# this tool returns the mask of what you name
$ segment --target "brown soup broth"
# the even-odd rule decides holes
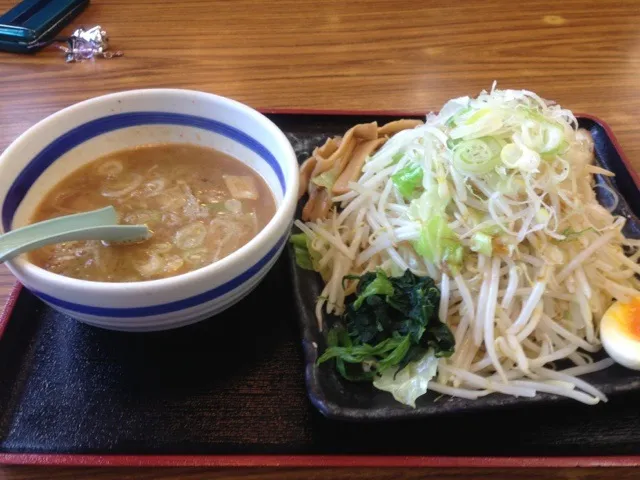
[[[252,169],[235,158],[213,149],[189,144],[162,144],[143,146],[115,152],[81,167],[59,183],[44,197],[31,220],[35,222],[113,205],[122,224],[146,224],[153,233],[152,238],[139,244],[108,246],[99,241],[74,241],[44,247],[28,254],[30,261],[46,270],[74,278],[108,282],[142,281],[169,277],[197,269],[221,259],[243,246],[263,229],[275,213],[275,200],[264,179]]]

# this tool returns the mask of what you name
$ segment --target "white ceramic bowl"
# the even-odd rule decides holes
[[[3,232],[27,224],[43,195],[73,170],[108,153],[141,144],[172,142],[189,143],[213,147],[243,161],[262,175],[276,198],[276,215],[261,232],[247,244],[224,259],[198,270],[170,278],[143,282],[117,283],[95,282],[73,279],[52,273],[31,264],[24,255],[7,263],[14,275],[32,292],[54,308],[78,320],[104,328],[129,331],[149,331],[173,328],[193,323],[219,313],[244,297],[256,286],[276,261],[287,240],[297,203],[298,167],[294,151],[283,133],[266,117],[245,105],[223,97],[195,91],[171,89],[151,89],[122,92],[91,99],[65,109],[36,124],[16,140],[0,157],[0,223]]]

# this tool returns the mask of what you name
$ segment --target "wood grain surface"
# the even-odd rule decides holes
[[[609,123],[634,166],[640,170],[640,130],[637,118],[640,108],[640,1],[615,1],[561,0],[514,2],[509,0],[396,2],[387,0],[278,0],[257,2],[249,0],[95,0],[72,26],[101,24],[110,34],[113,49],[123,50],[124,58],[67,65],[55,47],[29,56],[0,53],[0,151],[31,125],[61,108],[96,95],[133,88],[160,87],[191,88],[229,96],[263,110],[272,108],[427,111],[436,109],[451,96],[474,95],[497,79],[502,88],[528,88],[577,112],[595,114]],[[632,470],[420,470],[322,470],[84,469],[8,467],[0,470],[0,478],[26,479],[233,478],[348,478],[379,479],[404,478],[595,478],[636,478]],[[5,299],[13,280],[3,266],[0,270],[0,301]],[[0,0],[0,12],[18,2]]]

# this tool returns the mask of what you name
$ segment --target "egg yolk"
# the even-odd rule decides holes
[[[640,341],[640,297],[635,297],[630,303],[618,303],[617,307],[611,313],[613,318],[618,325],[623,328],[628,337],[633,340]]]

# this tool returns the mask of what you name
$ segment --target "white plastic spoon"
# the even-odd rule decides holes
[[[113,243],[130,243],[145,240],[151,235],[146,225],[118,225],[117,213],[113,207],[109,206],[104,208],[88,212],[59,217],[13,230],[0,236],[0,263],[13,258],[21,254],[47,245],[69,241],[82,240],[101,240]]]

